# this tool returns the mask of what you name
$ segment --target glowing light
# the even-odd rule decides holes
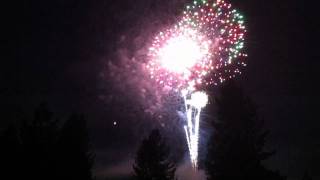
[[[187,73],[191,67],[195,66],[195,65],[199,59],[200,60],[208,53],[208,49],[207,46],[203,47],[195,41],[185,36],[180,35],[180,36],[175,37],[168,40],[167,44],[161,49],[159,53],[160,55],[160,60],[162,64],[162,66],[172,72],[181,73]]]
[[[202,92],[196,92],[192,94],[191,97],[190,105],[195,106],[193,107],[201,108],[205,107],[208,101],[208,97],[206,93]]]
[[[208,98],[204,92],[198,92],[199,87],[212,84],[217,85],[241,73],[240,67],[245,67],[246,63],[244,61],[247,55],[244,51],[244,42],[246,31],[244,23],[244,17],[236,10],[231,8],[231,4],[227,3],[223,0],[196,0],[191,4],[187,5],[178,22],[172,27],[160,32],[152,41],[149,50],[148,56],[149,60],[146,66],[150,73],[150,77],[156,81],[161,86],[170,87],[177,92],[180,92],[184,99],[186,124],[184,127],[186,135],[191,161],[194,167],[197,168],[199,130],[199,126],[201,109],[206,105]]]

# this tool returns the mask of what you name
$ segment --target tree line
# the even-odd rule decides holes
[[[96,178],[93,175],[92,169],[94,162],[94,155],[91,149],[88,132],[86,125],[86,121],[83,115],[73,114],[65,120],[58,120],[44,103],[36,109],[32,118],[21,121],[21,123],[12,124],[0,133],[0,141],[1,145],[0,152],[0,173],[1,179],[29,179],[38,180],[42,179],[51,180],[63,179],[82,180],[91,180]],[[270,170],[264,166],[262,162],[272,156],[276,151],[265,151],[265,145],[269,131],[265,130],[263,126],[264,122],[258,115],[254,104],[232,80],[222,85],[219,96],[214,98],[212,102],[207,105],[206,111],[212,118],[206,119],[211,122],[213,132],[207,144],[207,153],[203,165],[207,180],[284,180],[287,178],[281,175],[279,171]],[[177,180],[176,174],[177,164],[171,158],[170,149],[162,135],[160,130],[154,129],[141,143],[137,151],[133,168],[133,175],[132,179],[141,180]],[[310,176],[306,173],[302,179],[305,180],[312,180]],[[218,110],[213,110],[214,104]]]
[[[92,169],[93,161],[93,154],[90,148],[85,118],[82,115],[74,114],[64,121],[57,119],[44,103],[36,109],[32,118],[23,120],[21,123],[12,123],[1,133],[0,140],[1,145],[0,152],[0,172],[1,179],[11,179],[54,180],[72,180],[89,180],[93,179]]]

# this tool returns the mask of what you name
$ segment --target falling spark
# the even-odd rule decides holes
[[[184,127],[186,135],[189,151],[191,161],[194,168],[197,168],[198,160],[198,152],[199,136],[199,132],[200,116],[202,108],[206,106],[208,99],[208,97],[206,93],[202,92],[195,92],[190,94],[188,99],[188,94],[183,95],[185,106],[187,120],[187,124]]]

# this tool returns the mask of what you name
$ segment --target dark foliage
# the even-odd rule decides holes
[[[149,137],[142,141],[142,143],[138,151],[136,156],[135,163],[133,166],[135,174],[135,178],[139,180],[175,180],[175,175],[176,165],[169,159],[170,153],[169,149],[161,135],[159,130],[153,130],[149,136]]]
[[[20,139],[21,158],[19,161],[20,168],[22,173],[25,178],[27,177],[31,179],[55,179],[55,173],[54,171],[58,165],[57,158],[58,157],[56,145],[58,131],[58,127],[57,122],[53,117],[53,113],[48,110],[45,104],[41,104],[35,111],[33,119],[29,121],[24,121],[22,126],[18,135]]]
[[[86,127],[86,122],[83,116],[76,115],[72,115],[69,119],[64,125],[61,131],[61,135],[58,142],[58,150],[60,157],[60,161],[64,163],[60,165],[63,173],[61,173],[62,177],[68,179],[87,180],[92,179],[92,174],[91,170],[93,163],[93,155],[90,150],[88,135]],[[71,168],[75,166],[77,168]]]
[[[312,177],[308,174],[310,173],[306,172],[305,173],[302,179],[303,180],[312,180]]]
[[[263,130],[263,121],[257,117],[256,109],[252,102],[244,95],[242,90],[236,85],[234,81],[229,81],[221,89],[221,95],[216,99],[217,109],[217,118],[211,122],[213,122],[214,132],[208,144],[208,152],[205,164],[206,172],[208,180],[227,180],[231,179],[246,180],[280,180],[285,179],[276,172],[267,169],[262,165],[261,162],[269,157],[274,153],[264,151],[264,147],[268,131]]]
[[[91,171],[93,159],[89,149],[89,144],[86,126],[86,123],[83,117],[75,115],[71,116],[64,124],[54,118],[53,113],[49,111],[44,104],[35,110],[33,119],[27,121],[23,121],[23,125],[12,125],[3,132],[0,137],[1,148],[0,152],[1,160],[1,179],[32,179],[36,180],[45,179],[49,180],[64,179],[68,179],[89,180],[93,179]]]
[[[11,179],[18,179],[20,174],[15,171],[22,165],[19,164],[21,156],[20,155],[21,153],[19,137],[17,135],[17,130],[15,126],[12,125],[9,127],[1,134],[0,139],[1,148],[0,149],[0,179],[6,179],[4,178]]]

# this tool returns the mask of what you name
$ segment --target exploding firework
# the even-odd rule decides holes
[[[170,87],[180,93],[184,100],[185,108],[186,124],[185,129],[191,160],[194,166],[197,166],[198,147],[200,112],[207,102],[207,95],[202,92],[197,92],[201,86],[221,83],[227,79],[232,78],[241,73],[239,68],[247,65],[243,62],[247,55],[244,52],[244,37],[246,30],[244,24],[243,16],[223,0],[209,1],[202,1],[194,1],[193,4],[187,6],[180,19],[173,27],[159,33],[154,39],[149,50],[149,56],[150,60],[147,65],[150,72],[151,77],[162,86]]]
[[[234,9],[231,8],[231,4],[226,3],[222,0],[218,0],[214,2],[204,1],[194,1],[192,5],[187,5],[179,22],[173,27],[161,32],[155,37],[149,50],[149,56],[152,59],[147,66],[151,73],[151,77],[161,84],[175,89],[192,88],[203,85],[216,84],[222,82],[241,73],[239,67],[246,66],[243,58],[247,56],[243,51],[244,43],[244,37],[246,30],[244,24],[243,16]]]
[[[190,27],[186,24],[185,26],[178,25],[173,28],[168,30],[165,32],[160,32],[159,36],[156,37],[150,49],[150,55],[152,58],[147,67],[149,68],[151,74],[151,78],[155,79],[158,83],[169,87],[177,90],[187,88],[193,88],[197,79],[199,84],[201,80],[200,78],[201,76],[199,70],[201,70],[202,75],[204,75],[208,72],[199,68],[201,67],[204,68],[210,66],[206,64],[211,55],[210,51],[213,45],[212,41],[209,40],[196,29]]]

